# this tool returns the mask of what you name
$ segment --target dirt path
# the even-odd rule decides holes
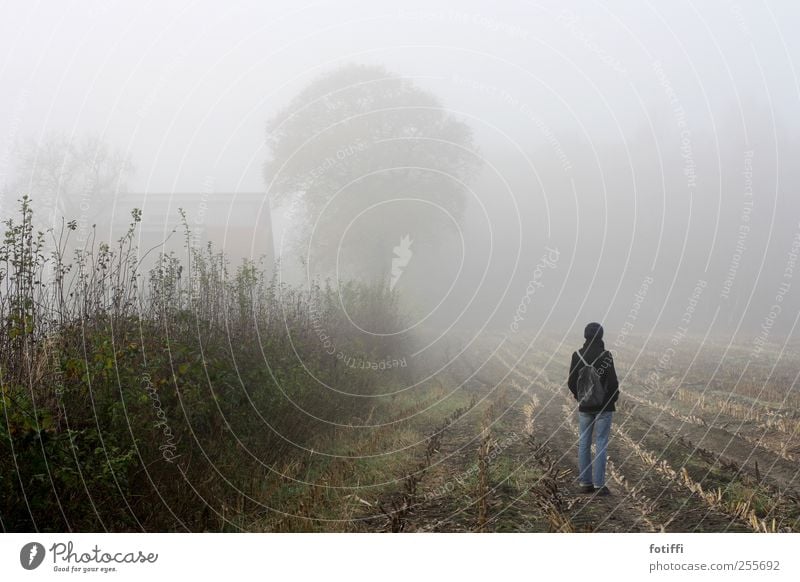
[[[691,446],[695,454],[704,455],[714,463],[722,465],[735,466],[741,471],[782,491],[796,493],[800,472],[800,466],[791,459],[783,457],[765,446],[723,428],[712,426],[696,417],[683,415],[668,402],[654,395],[657,401],[650,401],[641,392],[640,385],[629,383],[624,388],[624,393],[630,405],[623,410],[626,423],[646,423],[652,432],[668,436],[661,450],[669,449],[674,443]],[[742,423],[733,419],[727,424],[735,426]],[[565,366],[561,375],[567,374]]]
[[[380,501],[385,508],[396,495],[406,495],[402,531],[582,531],[586,532],[709,531],[753,531],[755,525],[747,508],[734,510],[716,500],[692,478],[701,478],[715,462],[704,449],[721,450],[730,440],[701,426],[687,424],[661,410],[636,403],[622,407],[615,416],[609,454],[607,482],[614,494],[607,497],[579,494],[576,480],[578,432],[574,404],[562,383],[552,382],[542,369],[526,361],[520,363],[510,350],[502,349],[488,359],[474,359],[485,363],[465,386],[483,403],[443,430],[429,467],[415,485],[413,494],[397,492]],[[766,476],[789,478],[789,468],[765,455],[763,468],[778,466]],[[377,529],[389,530],[390,518]],[[698,462],[696,467],[685,462],[694,457]],[[740,448],[746,453],[753,446]]]
[[[710,507],[701,499],[655,470],[638,455],[631,443],[612,435],[609,446],[608,486],[616,493],[609,497],[578,496],[589,501],[575,504],[575,518],[576,522],[589,521],[595,531],[720,531],[725,528],[736,531],[749,531],[747,527],[737,523],[731,524],[731,517]],[[549,384],[545,374],[538,373],[543,381],[534,381],[529,387],[548,405],[537,418],[539,429],[550,435],[551,447],[564,452],[561,460],[574,467],[576,463],[578,432],[573,403],[567,396],[566,387]],[[518,373],[525,381],[533,378],[528,374]],[[615,435],[622,429],[616,422]],[[567,486],[575,489],[574,481]],[[602,511],[595,519],[598,509]]]
[[[653,520],[667,531],[752,531],[756,525],[747,511],[735,511],[730,507],[724,507],[711,498],[715,487],[726,487],[729,483],[738,482],[741,472],[734,462],[697,445],[674,428],[677,419],[659,409],[652,410],[635,403],[618,407],[613,428],[613,434],[609,447],[609,457],[617,462],[611,464],[611,477],[620,487],[620,492],[637,499]],[[506,354],[509,360],[515,362],[515,372],[527,377],[536,376],[554,393],[566,395],[566,387],[549,380],[548,373],[535,366],[520,365],[512,354]],[[779,501],[791,505],[792,511],[796,510],[796,498]],[[659,412],[661,417],[670,419],[670,424],[659,422]],[[775,516],[773,511],[765,513],[767,518]],[[700,483],[705,484],[705,489],[696,487]],[[570,411],[566,410],[563,416],[570,416]],[[577,436],[577,431],[573,424],[573,431]]]
[[[535,382],[521,389],[530,395],[535,395],[541,403],[541,407],[532,418],[533,435],[534,441],[547,449],[551,456],[564,471],[559,487],[571,501],[568,514],[571,521],[579,531],[623,531],[627,532],[654,531],[652,525],[648,524],[644,513],[628,497],[611,496],[607,497],[579,494],[576,481],[577,471],[577,435],[564,411],[565,401],[558,395],[552,393],[540,383]]]

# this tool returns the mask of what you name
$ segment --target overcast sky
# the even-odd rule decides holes
[[[131,154],[137,169],[131,187],[155,191],[199,189],[209,174],[221,189],[262,190],[263,133],[266,119],[320,72],[345,62],[379,63],[436,91],[447,107],[478,117],[474,124],[484,140],[503,142],[502,131],[521,141],[533,132],[522,104],[562,132],[591,132],[592,139],[619,139],[621,134],[647,122],[647,117],[669,115],[670,108],[653,64],[659,61],[694,125],[718,123],[737,113],[742,101],[782,113],[782,122],[798,126],[799,93],[792,58],[799,53],[796,30],[800,9],[796,2],[569,2],[461,2],[427,1],[392,2],[161,2],[4,2],[0,22],[0,119],[4,150],[15,139],[55,131],[101,134]],[[506,92],[518,105],[493,96]]]
[[[550,277],[549,290],[560,298],[562,319],[610,317],[617,327],[623,325],[643,281],[652,275],[658,281],[645,314],[655,324],[666,301],[679,319],[699,280],[710,284],[699,333],[716,317],[735,328],[746,314],[754,331],[770,312],[798,229],[797,135],[800,130],[800,84],[798,76],[800,5],[796,2],[566,2],[317,1],[313,2],[4,2],[0,27],[0,184],[10,175],[14,148],[21,142],[59,132],[77,137],[95,134],[129,154],[135,166],[131,190],[155,192],[198,192],[210,183],[219,191],[263,191],[265,123],[318,75],[347,63],[379,64],[435,93],[445,106],[471,126],[488,165],[477,191],[487,195],[495,254],[490,260],[499,280],[512,279],[522,285],[504,298],[513,312],[545,244],[560,248],[566,258]],[[742,210],[749,205],[745,171],[752,167],[752,229],[741,242]],[[469,217],[475,233],[482,228],[475,204]],[[787,334],[795,318],[793,311],[779,322]]]

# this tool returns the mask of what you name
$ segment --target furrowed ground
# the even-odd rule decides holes
[[[609,447],[608,483],[615,494],[607,498],[576,493],[577,426],[575,404],[564,384],[571,347],[552,340],[526,341],[495,337],[476,342],[450,368],[451,377],[471,405],[428,427],[433,445],[418,453],[397,473],[397,483],[372,498],[365,494],[362,528],[386,531],[459,531],[748,532],[797,531],[800,527],[800,498],[798,494],[798,393],[792,391],[791,371],[797,367],[787,353],[756,361],[742,374],[741,365],[714,375],[726,346],[684,345],[685,361],[673,361],[670,369],[681,370],[685,377],[668,376],[657,364],[661,352],[658,340],[651,340],[649,351],[614,351],[622,392]],[[727,347],[727,358],[742,363],[746,349]]]

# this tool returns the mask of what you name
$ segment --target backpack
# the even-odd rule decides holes
[[[577,398],[580,405],[589,408],[597,408],[602,407],[606,396],[606,390],[594,365],[607,352],[603,351],[590,365],[578,351],[576,353],[584,365],[579,372],[577,382]]]

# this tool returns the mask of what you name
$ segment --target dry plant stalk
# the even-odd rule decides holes
[[[488,475],[488,456],[491,445],[491,432],[488,426],[483,427],[481,441],[478,448],[478,488],[477,492],[478,500],[478,521],[477,528],[479,532],[484,532],[488,519],[489,476]]]
[[[408,520],[415,508],[419,506],[422,502],[418,494],[418,486],[431,464],[433,456],[438,452],[441,445],[443,433],[452,423],[468,411],[474,405],[474,401],[469,407],[460,407],[453,411],[431,434],[426,443],[424,460],[420,461],[414,471],[407,473],[403,479],[403,489],[398,496],[392,499],[388,509],[380,501],[375,504],[381,512],[387,519],[387,530],[396,533],[406,531]]]
[[[777,527],[774,521],[771,525],[759,518],[755,510],[751,508],[751,500],[735,502],[725,499],[721,487],[711,491],[705,490],[699,482],[693,480],[684,466],[678,473],[665,459],[659,459],[651,452],[643,448],[629,436],[625,430],[619,427],[615,427],[616,434],[646,463],[669,480],[680,485],[691,492],[696,494],[710,507],[720,511],[746,524],[756,532],[779,531],[770,528]]]

